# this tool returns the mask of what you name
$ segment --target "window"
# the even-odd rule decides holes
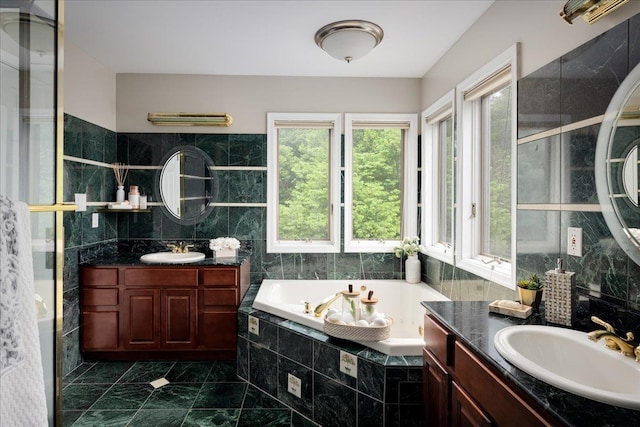
[[[345,185],[344,196],[345,238],[345,252],[391,252],[404,236],[414,236],[417,232],[417,120],[416,115],[394,114],[345,114]]]
[[[511,288],[516,287],[513,281],[515,262],[515,154],[516,150],[515,129],[516,68],[517,45],[502,54],[458,86],[457,91],[459,110],[456,193],[457,205],[456,265],[475,274]]]
[[[340,137],[341,123],[340,114],[313,114],[269,113],[267,119],[268,124],[267,217],[267,252],[340,252]]]
[[[422,241],[429,255],[440,260],[453,264],[454,234],[454,141],[453,137],[454,97],[453,89],[422,113],[423,132],[422,169],[422,214],[423,218]]]

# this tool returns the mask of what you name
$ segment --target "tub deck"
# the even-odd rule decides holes
[[[390,338],[380,341],[359,343],[382,353],[395,356],[421,356],[424,343],[422,333],[424,310],[420,304],[421,301],[449,301],[449,299],[424,283],[410,284],[402,280],[274,280],[264,279],[253,303],[253,308],[296,322],[319,331],[323,331],[323,319],[314,316],[313,310],[320,302],[348,288],[349,283],[353,285],[353,289],[361,293],[361,297],[365,297],[370,290],[374,290],[374,297],[378,298],[377,311],[393,319]],[[310,303],[312,313],[305,313],[305,300]],[[339,299],[332,306],[340,311],[341,307]]]

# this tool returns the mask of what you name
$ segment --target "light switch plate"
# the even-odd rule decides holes
[[[288,376],[288,392],[292,394],[298,398],[301,398],[301,380],[293,375],[289,373]]]
[[[86,193],[75,193],[74,200],[75,198],[75,203],[77,207],[77,212],[87,211],[87,200]]]
[[[98,228],[99,224],[99,214],[97,213],[93,213],[92,216],[92,228]]]
[[[357,378],[357,356],[340,350],[340,369],[339,367],[340,372],[344,373],[354,378]]]
[[[572,227],[568,227],[567,253],[569,255],[580,257],[582,257],[582,228]]]

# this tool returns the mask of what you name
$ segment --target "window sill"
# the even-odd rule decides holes
[[[426,255],[433,258],[451,265],[455,264],[454,263],[454,253],[453,248],[438,244],[434,244],[436,245],[428,246],[425,249]]]
[[[502,262],[498,265],[495,261],[486,265],[481,259],[477,258],[478,259],[466,259],[459,261],[456,265],[456,267],[474,274],[488,280],[510,289],[515,289],[512,272],[512,264],[507,262]]]

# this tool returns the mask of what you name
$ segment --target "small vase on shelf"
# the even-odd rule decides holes
[[[421,280],[421,263],[419,259],[418,260],[418,255],[408,255],[405,264],[405,280],[409,283],[419,283]]]
[[[117,186],[116,197],[116,202],[124,202],[125,198],[125,195],[124,186]]]

